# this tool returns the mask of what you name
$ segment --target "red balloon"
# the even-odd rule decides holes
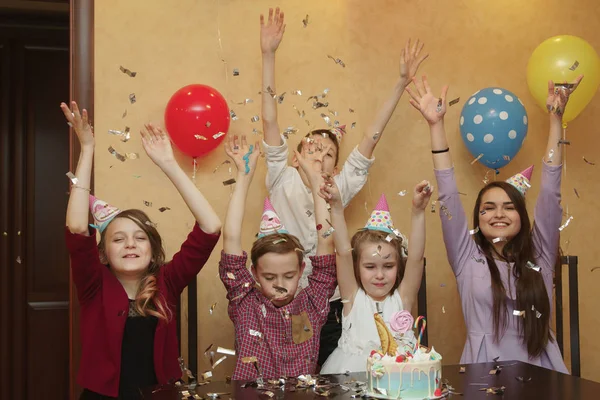
[[[230,124],[230,117],[229,108],[225,99],[218,91],[209,86],[198,84],[193,84],[184,87],[175,92],[167,104],[165,112],[165,126],[171,138],[179,150],[193,157],[205,155],[216,148],[224,139]]]

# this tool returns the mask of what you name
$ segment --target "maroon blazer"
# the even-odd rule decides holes
[[[66,228],[66,242],[71,258],[71,269],[81,309],[80,326],[82,350],[77,382],[83,387],[103,395],[117,397],[119,390],[122,339],[129,308],[128,296],[120,283],[110,270],[100,262],[97,245],[95,230],[90,227],[90,236],[73,234]],[[182,291],[196,276],[205,264],[219,239],[220,234],[205,234],[196,223],[194,228],[171,261],[160,268],[157,281],[159,291],[164,297],[173,315],[169,322],[158,321],[154,341],[154,366],[157,379],[160,384],[181,378],[182,373],[178,361],[179,354],[177,341],[175,312],[177,302]]]

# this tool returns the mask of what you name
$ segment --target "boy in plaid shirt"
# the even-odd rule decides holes
[[[336,288],[336,264],[331,231],[326,220],[328,214],[325,200],[317,195],[324,182],[321,172],[321,165],[296,153],[301,167],[309,178],[314,199],[317,228],[319,232],[316,255],[311,257],[313,269],[308,286],[296,295],[298,284],[304,268],[304,249],[297,238],[286,232],[267,198],[260,228],[260,233],[251,250],[252,265],[250,270],[246,267],[247,253],[242,250],[241,235],[246,196],[255,170],[259,152],[258,145],[248,147],[244,136],[239,144],[236,137],[228,140],[225,146],[226,152],[234,162],[238,171],[235,188],[230,201],[223,231],[224,245],[219,267],[220,277],[226,287],[229,304],[229,315],[234,324],[236,335],[237,364],[232,378],[236,380],[250,380],[258,377],[273,378],[314,373],[318,356],[320,331],[326,321],[329,310],[329,299]],[[315,146],[306,142],[305,146]]]

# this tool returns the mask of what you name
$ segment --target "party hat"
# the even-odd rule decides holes
[[[521,172],[514,175],[505,181],[514,186],[525,197],[527,190],[531,187],[530,182],[534,166],[532,165]]]
[[[389,233],[393,233],[393,222],[389,211],[389,207],[386,198],[384,194],[382,194],[375,208],[372,212],[370,217],[367,222],[365,226],[366,229],[377,230],[383,231]]]
[[[275,233],[289,233],[285,228],[281,222],[279,217],[275,211],[268,197],[266,197],[264,204],[262,217],[261,219],[258,237],[259,238]]]
[[[120,209],[110,205],[104,201],[97,199],[94,195],[89,195],[90,210],[93,216],[95,224],[91,224],[91,226],[97,229],[102,233],[107,226],[121,211]]]
[[[346,125],[342,125],[340,126],[329,129],[336,137],[338,142],[338,144],[342,142],[341,141],[343,137],[346,133]]]

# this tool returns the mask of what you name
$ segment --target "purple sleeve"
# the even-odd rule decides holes
[[[312,273],[308,276],[309,284],[304,290],[315,311],[323,318],[324,324],[328,314],[329,300],[334,293],[337,285],[336,274],[336,256],[333,254],[318,256],[310,256],[312,267]],[[328,310],[325,312],[321,311]]]
[[[78,299],[80,303],[84,303],[95,295],[102,285],[102,268],[107,268],[100,263],[96,237],[96,230],[89,227],[89,236],[71,233],[67,226],[65,232],[66,244],[70,255],[72,276],[76,287]]]
[[[439,212],[442,224],[443,236],[449,262],[456,277],[462,272],[463,267],[477,248],[470,235],[467,221],[464,209],[461,202],[455,179],[454,168],[440,170],[434,170],[437,181],[439,194]]]
[[[553,271],[555,266],[556,259],[558,252],[560,232],[559,229],[562,218],[561,195],[560,191],[562,166],[553,166],[543,163],[542,171],[541,188],[537,200],[534,213],[534,224],[532,234],[536,258]]]
[[[206,234],[196,222],[193,229],[182,245],[180,249],[173,257],[172,261],[161,268],[166,282],[174,296],[179,296],[183,290],[202,269],[219,239],[220,234]]]
[[[247,254],[244,250],[243,255],[234,255],[228,254],[222,251],[219,266],[219,272],[220,278],[226,288],[227,294],[227,299],[229,300],[228,311],[231,320],[235,322],[242,302],[250,292],[254,290],[255,284],[254,278],[246,266]]]

